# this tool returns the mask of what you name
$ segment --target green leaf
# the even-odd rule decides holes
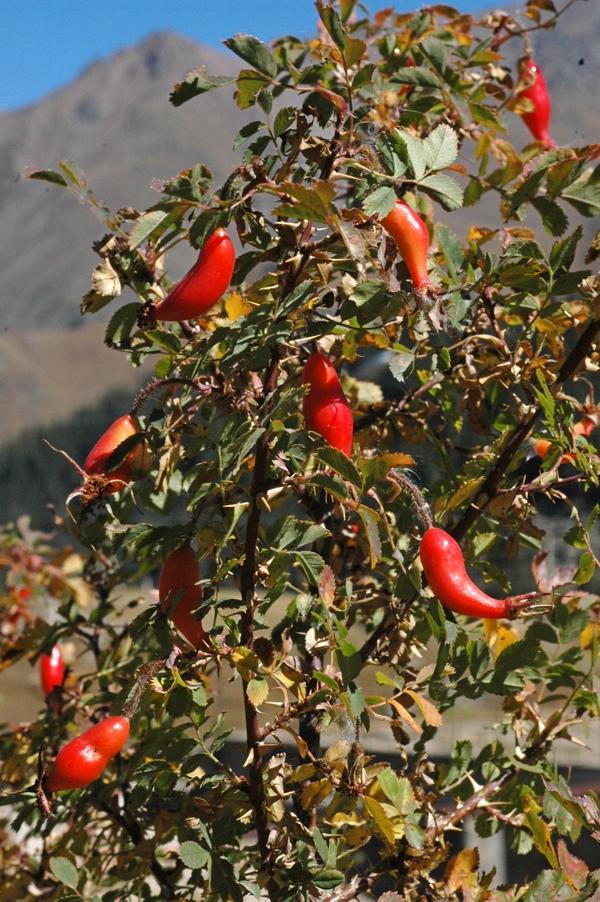
[[[369,544],[370,560],[371,567],[374,568],[381,559],[381,541],[378,529],[378,518],[376,513],[362,504],[358,509],[358,513],[363,523],[367,539]]]
[[[458,138],[456,133],[449,125],[442,124],[433,130],[424,140],[423,145],[427,169],[432,170],[440,170],[446,168],[452,164],[458,155]]]
[[[317,11],[328,33],[336,45],[340,50],[344,49],[346,37],[345,31],[342,22],[338,13],[332,6],[326,5],[321,0],[317,0],[316,5]]]
[[[275,137],[278,137],[289,129],[289,128],[296,120],[298,113],[297,109],[293,107],[284,107],[279,109],[275,117],[273,125],[273,133]],[[261,125],[263,123],[256,123]]]
[[[389,766],[380,772],[377,779],[383,791],[387,797],[397,809],[400,814],[405,816],[411,813],[415,810],[415,799],[413,791],[409,781],[405,778],[400,779]]]
[[[131,303],[123,306],[112,317],[106,330],[105,337],[106,343],[110,346],[117,346],[128,343],[132,330],[137,326],[137,316],[140,309],[140,303]]]
[[[394,846],[395,841],[394,828],[383,806],[376,800],[365,795],[363,801],[365,813],[368,818],[372,820],[374,831],[381,838],[391,846]]]
[[[354,77],[351,86],[351,91],[356,91],[364,87],[372,82],[374,73],[377,68],[375,64],[366,64],[360,68]]]
[[[562,197],[583,216],[590,217],[597,216],[600,212],[600,186],[587,184],[583,181],[573,185],[562,193]]]
[[[322,868],[317,874],[312,877],[312,882],[318,889],[331,889],[344,882],[344,875],[340,870],[329,868]]]
[[[552,843],[552,839],[549,827],[545,822],[538,814],[535,809],[536,802],[531,802],[528,796],[524,797],[523,802],[525,823],[531,832],[536,847],[546,858],[551,866],[555,870],[559,870],[558,862],[555,850]]]
[[[399,128],[394,132],[398,139],[405,145],[408,157],[414,176],[417,181],[421,179],[425,175],[426,169],[426,156],[423,141],[404,129]]]
[[[52,170],[44,170],[33,167],[28,167],[23,170],[22,175],[27,178],[35,180],[41,180],[64,187],[68,187],[69,183],[65,177],[59,172]]]
[[[359,471],[352,461],[342,452],[332,447],[327,446],[318,449],[315,453],[316,459],[328,466],[350,483],[356,488],[362,489],[363,483],[362,477]]]
[[[440,80],[438,76],[428,68],[417,66],[415,67],[407,67],[398,69],[390,78],[390,84],[412,85],[427,88],[440,88]]]
[[[236,81],[237,90],[235,94],[235,98],[239,108],[243,110],[247,109],[253,105],[256,101],[259,93],[268,83],[268,79],[262,74],[252,69],[250,70],[241,70]],[[265,139],[267,144],[269,140],[268,135]]]
[[[561,269],[569,270],[573,263],[578,244],[583,234],[583,229],[580,224],[571,235],[562,240],[555,243],[550,251],[549,260],[553,273],[557,273]]]
[[[131,230],[128,239],[129,249],[134,250],[140,246],[161,224],[169,215],[169,211],[162,209],[158,210],[152,210],[145,213],[140,216]]]
[[[324,864],[327,864],[329,856],[329,848],[319,828],[315,826],[311,831],[314,840],[315,848],[322,860]]]
[[[309,551],[300,551],[296,553],[296,560],[304,572],[310,584],[318,587],[320,583],[325,567],[325,562],[321,556],[315,552]]]
[[[349,689],[348,694],[350,702],[350,712],[353,718],[359,718],[365,709],[365,699],[363,693],[358,689]]]
[[[560,205],[544,196],[537,196],[531,199],[532,206],[536,209],[542,219],[545,231],[553,237],[557,237],[563,234],[568,227],[569,221],[567,216]]]
[[[418,180],[419,187],[427,194],[439,203],[446,211],[453,211],[462,207],[464,198],[462,190],[456,181],[450,177],[443,174],[437,174],[433,175],[428,175]]]
[[[236,78],[227,76],[207,76],[207,66],[201,66],[188,74],[183,82],[175,84],[173,92],[169,96],[170,102],[176,107],[180,106],[191,99],[222,86],[235,83]]]
[[[595,571],[595,562],[594,557],[591,553],[586,551],[581,556],[577,572],[574,578],[575,585],[584,585],[590,581]]]
[[[363,210],[368,217],[378,214],[380,220],[389,214],[395,206],[396,202],[398,198],[395,189],[386,186],[378,188],[366,197],[363,203]]]
[[[210,187],[212,180],[212,173],[206,166],[198,164],[182,172],[162,185],[162,190],[165,195],[194,203],[201,203]]]
[[[253,36],[244,34],[238,34],[222,42],[233,52],[259,72],[272,79],[277,75],[277,63],[274,56],[265,44]]]
[[[359,675],[362,669],[362,659],[357,647],[347,640],[340,640],[335,652],[336,661],[342,676],[343,681],[345,686],[350,685]]]
[[[430,64],[432,69],[439,74],[442,78],[445,76],[447,67],[447,52],[445,44],[437,38],[433,37],[429,37],[418,44],[419,51],[425,55]]]
[[[208,851],[202,847],[197,843],[193,841],[186,841],[180,846],[179,856],[187,867],[193,870],[200,870],[205,866],[210,856]]]
[[[50,859],[50,868],[55,877],[63,884],[72,889],[77,889],[78,876],[78,872],[74,865],[66,858],[57,856]]]
[[[343,52],[347,68],[351,68],[355,65],[363,58],[367,51],[367,46],[365,42],[359,38],[346,37],[344,41]]]

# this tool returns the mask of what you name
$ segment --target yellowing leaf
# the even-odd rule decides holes
[[[86,608],[92,606],[96,599],[95,593],[89,584],[83,579],[79,577],[73,577],[66,580],[65,581],[67,587],[70,591],[76,604],[81,608]]]
[[[415,732],[420,735],[423,731],[419,725],[404,707],[395,699],[390,699],[389,702],[392,707],[396,710],[399,716],[404,723],[412,727]]]
[[[409,695],[413,699],[420,709],[425,721],[428,726],[439,727],[442,725],[442,716],[435,706],[427,699],[410,689],[405,689],[405,694]]]
[[[231,654],[231,661],[233,665],[245,681],[249,682],[258,673],[259,667],[259,661],[256,655],[248,649],[244,647],[234,648]]]
[[[267,681],[262,678],[253,678],[248,682],[247,689],[248,698],[253,707],[257,708],[266,701],[269,693],[269,687]]]
[[[583,649],[591,647],[594,637],[600,638],[600,623],[588,623],[581,633],[579,639],[580,644]]]
[[[376,800],[366,796],[363,801],[365,812],[372,822],[373,828],[373,832],[386,842],[389,845],[393,846],[395,842],[395,836],[393,824],[386,813],[384,807]]]
[[[498,628],[498,634],[496,650],[498,656],[509,646],[518,641],[519,637],[515,630],[511,627],[500,624]]]
[[[310,811],[326,799],[332,790],[332,785],[327,777],[314,782],[305,787],[301,795],[301,802],[302,806],[305,810]]]
[[[225,299],[225,311],[229,320],[234,321],[240,317],[247,314],[252,310],[252,306],[241,296],[239,292],[233,292]]]
[[[296,782],[303,782],[311,778],[316,773],[316,769],[314,765],[310,763],[306,764],[303,764],[294,769],[289,778],[289,782],[295,783]]]
[[[449,892],[454,893],[459,890],[463,890],[473,885],[473,878],[478,882],[477,871],[480,863],[479,856],[479,851],[476,849],[464,849],[451,859],[448,864],[444,877],[446,887]]]

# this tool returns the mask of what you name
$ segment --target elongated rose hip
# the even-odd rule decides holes
[[[420,217],[405,201],[398,199],[392,211],[381,220],[381,224],[394,240],[407,267],[415,290],[421,290],[431,288],[427,266],[429,243],[429,234],[426,224]]]
[[[107,469],[111,455],[127,439],[139,432],[139,427],[136,418],[128,414],[117,419],[101,437],[89,453],[84,464],[83,469],[88,476],[99,475],[105,477],[109,476],[111,480],[107,490],[113,493],[121,489],[133,479],[139,478],[147,473],[151,465],[151,460],[143,442],[137,444],[121,463],[109,470]]]
[[[199,584],[200,576],[199,564],[191,547],[187,545],[179,548],[170,554],[163,564],[159,579],[159,598],[162,610],[168,613],[176,628],[194,648],[199,649],[206,644],[207,636],[201,621],[194,613],[202,599],[202,589]]]
[[[62,685],[65,673],[65,667],[60,646],[54,645],[49,656],[45,654],[41,655],[39,664],[40,670],[40,678],[42,689],[44,696],[50,695],[54,688]]]
[[[235,252],[232,242],[224,229],[218,228],[206,241],[194,266],[161,302],[151,311],[154,318],[161,321],[176,321],[193,319],[207,312],[222,296],[229,286],[235,265]]]
[[[302,382],[310,387],[303,399],[303,411],[307,429],[318,433],[331,445],[348,456],[351,454],[353,435],[353,417],[351,408],[341,386],[335,367],[323,352],[318,351],[310,355],[303,369]]]
[[[88,785],[99,777],[110,759],[122,749],[129,735],[130,725],[129,720],[123,716],[111,716],[96,724],[69,742],[59,751],[52,770],[44,786],[46,791],[51,792],[81,788]]]
[[[486,594],[469,578],[460,546],[448,533],[438,527],[430,527],[424,533],[420,547],[420,558],[429,586],[444,607],[456,613],[476,618],[498,618],[512,619],[526,611],[541,594],[537,592],[497,599]]]
[[[521,114],[524,122],[536,140],[542,143],[548,148],[556,147],[549,134],[549,125],[551,113],[551,102],[545,79],[540,68],[533,60],[529,59],[525,68],[525,77],[532,82],[519,95],[530,100],[534,106],[533,110]]]

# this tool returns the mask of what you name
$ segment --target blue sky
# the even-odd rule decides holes
[[[314,33],[317,14],[312,0],[94,0],[3,0],[0,4],[0,30],[3,48],[0,57],[0,110],[8,111],[34,103],[48,93],[73,80],[90,63],[139,42],[153,32],[169,29],[214,47],[220,47],[220,41],[238,32],[250,33],[266,42],[281,34],[292,33],[302,37]],[[488,5],[479,0],[454,0],[453,5],[462,12],[471,12]],[[397,12],[407,12],[424,4],[424,0],[396,0]],[[393,5],[393,0],[366,0],[365,4],[371,12]]]

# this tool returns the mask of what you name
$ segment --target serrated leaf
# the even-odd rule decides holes
[[[456,133],[449,125],[442,124],[433,130],[425,139],[423,143],[423,147],[425,154],[427,170],[440,170],[446,168],[452,164],[458,155],[458,138]]]
[[[253,678],[248,682],[246,690],[248,698],[251,704],[256,708],[265,702],[269,694],[269,687],[267,681],[262,678]]]
[[[426,169],[426,157],[423,145],[423,141],[404,129],[396,129],[396,136],[404,143],[415,179],[420,180],[425,175]]]
[[[200,870],[205,866],[209,858],[209,852],[194,841],[187,841],[181,844],[179,853],[180,857],[186,866],[194,870]]]
[[[259,660],[256,654],[243,646],[239,646],[231,651],[231,661],[233,665],[245,681],[249,683],[258,672],[260,665]]]
[[[319,586],[325,569],[325,563],[323,559],[318,553],[310,551],[298,551],[295,556],[297,561],[300,565],[305,574],[310,585],[315,586]]]
[[[386,796],[397,809],[401,815],[406,816],[410,814],[414,811],[416,806],[414,793],[408,779],[398,777],[391,767],[386,767],[378,775],[377,780]]]
[[[443,78],[446,72],[447,64],[447,50],[445,44],[437,38],[433,37],[428,37],[418,45],[420,52],[424,54],[428,60],[433,70],[439,74]]]
[[[584,585],[590,581],[595,571],[595,561],[594,557],[590,552],[586,551],[581,556],[576,574],[575,573],[574,581],[576,585]]]
[[[139,303],[131,303],[120,307],[118,311],[112,317],[105,333],[105,341],[110,346],[118,346],[123,343],[127,343],[130,337],[132,330],[137,326],[137,315],[140,308]]]
[[[395,206],[396,202],[398,198],[395,190],[390,187],[380,187],[367,196],[363,203],[363,210],[368,217],[378,214],[380,220],[389,214]]]
[[[559,269],[569,270],[573,263],[575,256],[578,244],[583,234],[583,230],[580,224],[569,237],[555,243],[552,247],[549,256],[549,260],[553,273],[557,273]]]
[[[361,672],[362,666],[362,658],[357,648],[350,642],[346,640],[341,640],[336,649],[336,660],[342,676],[345,686],[347,686],[355,680]]]
[[[555,850],[553,846],[550,830],[548,826],[545,822],[537,813],[535,809],[537,803],[532,801],[527,794],[523,800],[523,806],[525,823],[533,837],[535,846],[546,858],[553,869],[558,870],[559,868]]]
[[[462,207],[464,198],[463,191],[455,180],[450,177],[443,174],[435,174],[433,175],[427,175],[422,178],[418,178],[419,187],[427,194],[439,203],[446,211],[453,211]]]
[[[276,208],[278,215],[294,217],[300,219],[306,218],[316,222],[328,223],[337,212],[332,202],[336,192],[334,183],[322,180],[313,182],[312,188],[302,185],[294,185],[290,183],[286,183],[282,186],[288,195],[294,199],[295,203],[291,204],[283,204]]]
[[[140,246],[165,219],[170,213],[166,210],[152,210],[139,217],[129,234],[128,240],[129,248],[133,250]]]
[[[277,74],[277,63],[268,46],[256,38],[250,35],[239,33],[223,42],[229,49],[259,72],[273,79]]]
[[[329,848],[319,828],[315,826],[312,831],[312,835],[314,840],[315,848],[322,860],[324,864],[326,864],[329,856]]]
[[[568,227],[569,223],[568,217],[560,205],[544,196],[537,196],[531,199],[532,206],[536,209],[542,219],[545,231],[553,237],[558,237],[564,233]]]
[[[328,33],[338,48],[343,51],[346,38],[345,31],[342,22],[338,13],[332,6],[326,5],[321,0],[317,0],[316,5],[317,11]]]
[[[423,87],[440,88],[440,80],[438,76],[428,68],[417,66],[415,67],[404,67],[397,70],[390,79],[391,84],[411,85]]]
[[[364,56],[367,51],[367,46],[365,42],[359,38],[347,37],[344,41],[343,51],[346,64],[348,68],[349,68],[357,64]]]
[[[332,447],[319,448],[315,453],[316,459],[328,466],[358,489],[362,489],[363,482],[362,477],[359,471],[352,461],[342,452]]]
[[[55,856],[50,859],[50,868],[55,877],[63,884],[72,889],[77,889],[78,875],[77,870],[70,860],[63,857]]]
[[[104,259],[94,270],[92,276],[92,285],[93,293],[99,297],[111,299],[121,294],[121,283],[118,274],[113,267],[109,259]]]
[[[390,361],[388,365],[391,373],[396,380],[403,383],[407,371],[411,368],[414,362],[414,354],[406,349],[402,351],[398,351]]]
[[[351,91],[356,91],[372,82],[373,76],[377,68],[375,64],[370,63],[360,67],[353,79],[351,86]]]
[[[363,803],[366,815],[373,821],[373,832],[390,845],[393,846],[395,842],[394,827],[383,807],[378,801],[367,796],[364,796]]]
[[[59,172],[52,170],[44,170],[33,167],[26,167],[22,172],[23,177],[35,180],[41,180],[64,187],[68,187],[69,184],[66,178]]]
[[[405,693],[411,697],[420,709],[425,721],[428,726],[439,727],[442,725],[442,716],[435,706],[427,699],[410,689],[404,689]]]
[[[216,89],[222,86],[235,83],[235,77],[223,76],[207,76],[207,66],[201,66],[189,73],[181,83],[175,84],[173,92],[170,94],[169,99],[173,106],[177,107],[194,98],[202,94]]]
[[[362,521],[369,546],[370,565],[373,569],[381,559],[381,541],[378,529],[378,518],[374,511],[361,505],[357,511]]]

